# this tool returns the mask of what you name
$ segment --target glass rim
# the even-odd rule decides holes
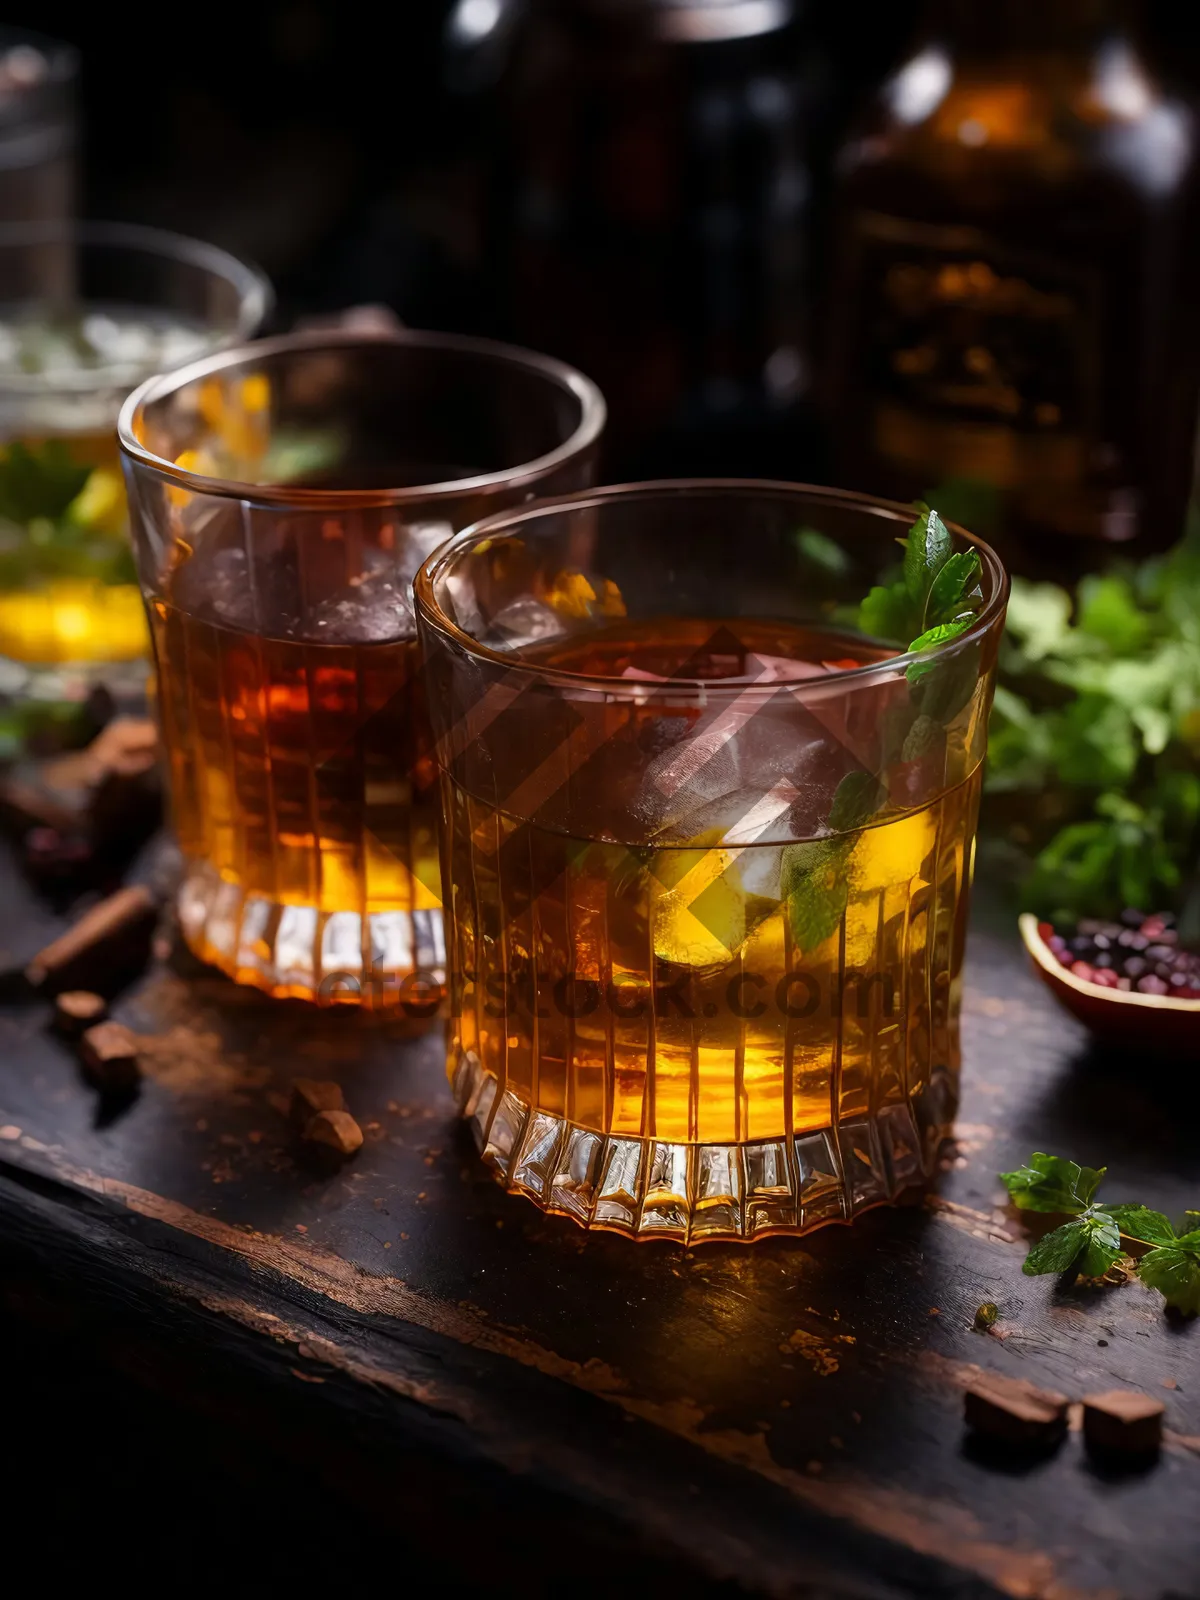
[[[274,291],[268,278],[259,268],[216,245],[168,230],[130,223],[70,219],[0,223],[0,252],[58,243],[91,249],[126,251],[194,267],[231,284],[239,299],[234,326],[224,333],[213,332],[214,352],[249,339],[274,308]],[[60,374],[32,373],[0,373],[0,392],[42,394],[53,391],[85,394],[128,381],[128,364],[109,364]]]
[[[195,493],[294,509],[343,509],[418,504],[537,482],[598,440],[608,412],[598,385],[570,365],[534,351],[488,339],[407,328],[383,330],[333,328],[289,333],[224,349],[146,380],[127,396],[118,415],[117,432],[120,448],[130,460],[173,485]],[[550,380],[577,398],[581,412],[579,423],[566,440],[541,456],[489,473],[391,489],[322,489],[282,484],[263,484],[196,473],[150,451],[136,432],[143,409],[184,387],[254,359],[312,351],[383,345],[445,351],[478,356],[520,367]]]
[[[415,607],[420,620],[466,654],[507,672],[565,688],[598,690],[622,700],[666,699],[682,693],[739,696],[758,689],[767,697],[785,688],[797,699],[822,697],[835,685],[855,686],[891,675],[931,653],[907,650],[855,668],[834,668],[820,678],[781,678],[757,685],[752,681],[677,677],[658,683],[599,674],[585,674],[538,664],[516,652],[506,652],[481,643],[454,622],[436,601],[434,585],[466,550],[519,525],[558,512],[589,509],[624,500],[721,496],[786,498],[872,514],[909,528],[916,514],[913,506],[857,491],[779,480],[745,478],[663,479],[598,487],[488,515],[451,537],[422,563],[413,582]],[[990,544],[948,518],[945,525],[980,555],[982,568],[993,580],[992,591],[972,625],[956,638],[935,649],[948,659],[960,654],[987,634],[1004,614],[1010,587],[1009,575]]]

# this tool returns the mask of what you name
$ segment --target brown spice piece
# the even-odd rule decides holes
[[[1088,1449],[1101,1454],[1147,1455],[1157,1450],[1161,1443],[1165,1403],[1133,1391],[1112,1390],[1083,1397],[1083,1430]]]
[[[1065,1433],[1067,1421],[1068,1397],[1056,1392],[1039,1389],[1028,1380],[1011,1378],[997,1374],[984,1374],[970,1384],[965,1391],[964,1415],[967,1424],[988,1437],[1015,1445],[1034,1446],[1052,1444]]]
[[[304,1140],[329,1148],[343,1156],[351,1156],[363,1145],[363,1133],[357,1121],[345,1110],[332,1109],[320,1112],[311,1119],[304,1132]]]
[[[85,966],[92,961],[102,963],[106,954],[105,947],[147,925],[157,913],[157,902],[150,889],[142,884],[120,889],[92,907],[62,935],[41,950],[25,969],[25,979],[35,988],[76,965]]]
[[[289,1117],[298,1128],[305,1129],[316,1114],[325,1111],[345,1111],[345,1101],[341,1085],[334,1081],[299,1078],[292,1082],[289,1110]]]
[[[107,1003],[101,996],[86,990],[67,990],[57,997],[55,1007],[55,1022],[60,1031],[69,1035],[76,1035],[104,1020],[107,1014]]]
[[[158,751],[158,731],[154,722],[147,718],[118,717],[109,722],[86,751],[93,761],[93,775],[99,776],[108,773],[131,777],[146,770],[156,762]]]
[[[114,1092],[127,1092],[135,1086],[140,1075],[135,1036],[124,1025],[108,1020],[89,1028],[82,1036],[80,1047],[84,1068],[89,1078],[102,1090]]]

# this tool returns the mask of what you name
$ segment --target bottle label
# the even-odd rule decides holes
[[[1085,480],[1104,452],[1097,453],[1102,279],[1099,271],[1001,243],[974,228],[926,225],[872,212],[857,218],[852,380],[868,411],[860,420],[875,455],[930,486],[950,476],[981,480],[999,489],[1051,496]],[[1110,482],[1114,460],[1102,462]]]

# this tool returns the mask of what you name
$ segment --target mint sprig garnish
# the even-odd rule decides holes
[[[1145,1284],[1163,1294],[1166,1304],[1186,1314],[1200,1314],[1200,1213],[1188,1210],[1178,1233],[1165,1214],[1139,1204],[1106,1204],[1094,1199],[1107,1169],[1091,1169],[1061,1157],[1035,1152],[1025,1166],[999,1175],[1017,1209],[1065,1215],[1071,1219],[1041,1238],[1029,1251],[1022,1270],[1028,1275],[1071,1272],[1088,1277],[1102,1277],[1124,1253],[1122,1239],[1150,1247],[1137,1263],[1137,1274]]]
[[[792,935],[798,949],[808,953],[837,930],[849,900],[849,862],[860,830],[880,814],[889,798],[888,769],[934,755],[945,740],[945,727],[970,700],[979,679],[977,651],[938,660],[937,648],[961,635],[971,624],[982,601],[980,556],[973,550],[955,552],[949,529],[935,510],[922,504],[908,534],[899,541],[903,552],[900,578],[872,589],[859,607],[858,626],[865,635],[929,654],[907,667],[908,704],[891,707],[885,719],[880,760],[883,777],[862,770],[845,774],[834,794],[828,819],[830,836],[790,845],[783,850],[781,885],[788,904]],[[801,555],[812,564],[832,567],[827,537],[803,528],[796,534]]]
[[[955,552],[948,528],[934,509],[921,504],[917,518],[902,544],[904,551],[901,577],[889,584],[873,587],[859,608],[859,628],[868,635],[905,646],[908,651],[931,649],[958,636],[970,626],[982,601],[980,558],[975,550]]]

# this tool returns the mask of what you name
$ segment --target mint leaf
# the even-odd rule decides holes
[[[1065,1272],[1074,1264],[1088,1242],[1089,1232],[1082,1219],[1075,1219],[1047,1234],[1032,1247],[1023,1265],[1023,1273],[1030,1276]]]
[[[781,862],[781,890],[786,899],[793,938],[798,950],[807,953],[821,944],[837,930],[848,904],[847,864],[856,842],[856,834],[887,802],[888,792],[879,779],[864,770],[845,774],[835,792],[827,821],[836,836],[784,846]]]
[[[873,817],[887,800],[888,791],[876,776],[865,771],[855,771],[846,774],[840,781],[833,797],[828,820],[830,828],[838,832],[844,832],[860,828]]]
[[[937,647],[959,636],[968,629],[974,620],[973,615],[940,625],[927,630],[910,643],[909,652],[931,651]],[[906,670],[906,676],[909,684],[916,684],[939,666],[936,660],[912,662]],[[972,672],[972,684],[976,676]]]
[[[918,714],[911,724],[901,747],[900,756],[901,761],[906,762],[919,760],[940,746],[945,745],[945,730],[939,722],[925,714]]]
[[[781,860],[781,888],[788,905],[788,914],[794,943],[800,952],[809,953],[827,940],[838,929],[848,902],[848,883],[845,868],[855,840],[839,837],[826,840],[816,840],[784,846]]]
[[[1080,1215],[1089,1207],[1106,1170],[1087,1168],[1067,1159],[1042,1153],[1034,1153],[1028,1164],[1000,1176],[1013,1202],[1019,1209]]]
[[[802,559],[809,564],[835,577],[845,576],[851,567],[850,559],[845,550],[834,540],[816,528],[804,526],[796,531],[795,537],[797,548]]]
[[[1079,1274],[1089,1277],[1102,1277],[1123,1253],[1118,1225],[1105,1210],[1094,1211],[1081,1219],[1088,1234],[1083,1251],[1076,1265]]]
[[[877,587],[871,589],[859,607],[858,626],[861,632],[871,638],[901,644],[911,636],[913,621],[913,608],[904,583]]]
[[[1131,1239],[1154,1245],[1167,1245],[1175,1242],[1176,1234],[1170,1222],[1163,1214],[1140,1205],[1127,1204],[1123,1205],[1106,1205],[1104,1209],[1116,1222],[1122,1234]]]
[[[29,447],[19,441],[10,442],[0,455],[0,517],[23,526],[38,518],[44,518],[54,522],[61,518],[86,483],[92,468],[75,463],[64,440],[52,439],[38,447]]]
[[[1195,1231],[1200,1231],[1200,1211],[1188,1210],[1184,1212],[1179,1232],[1182,1236]]]
[[[1200,1313],[1200,1249],[1183,1247],[1180,1243],[1150,1250],[1138,1263],[1138,1276],[1150,1287],[1163,1294],[1167,1304],[1189,1315]]]
[[[1101,1277],[1122,1254],[1119,1229],[1110,1216],[1102,1211],[1090,1211],[1046,1235],[1032,1247],[1023,1266],[1025,1275],[1039,1275],[1064,1272],[1072,1268],[1080,1274],[1090,1277]]]
[[[953,554],[937,574],[930,588],[925,618],[930,625],[948,622],[963,611],[964,605],[973,589],[977,588],[981,572],[981,563],[977,551],[971,550]]]
[[[947,528],[934,509],[922,507],[920,515],[907,536],[903,570],[905,586],[916,613],[923,626],[927,601],[932,584],[953,553],[951,537]]]

